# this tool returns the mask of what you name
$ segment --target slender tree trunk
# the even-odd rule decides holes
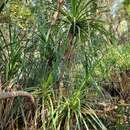
[[[72,33],[70,31],[67,38],[68,43],[67,46],[67,47],[65,51],[64,56],[61,62],[60,71],[60,76],[59,87],[59,91],[60,95],[64,96],[68,96],[68,91],[66,87],[64,85],[64,77],[66,65],[68,64],[68,68],[66,69],[70,70],[71,68],[71,66],[69,65],[73,57],[73,41],[74,37]]]

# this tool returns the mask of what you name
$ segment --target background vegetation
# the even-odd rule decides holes
[[[0,104],[0,129],[3,130],[130,130],[130,125],[130,50],[130,4],[129,0],[78,0],[1,0],[0,3]]]

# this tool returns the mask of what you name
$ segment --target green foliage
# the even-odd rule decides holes
[[[11,98],[6,101],[1,101],[0,110],[0,129],[13,129],[19,125],[20,125],[19,121],[22,117],[23,125],[26,129],[59,130],[69,130],[73,129],[82,130],[82,129],[89,130],[106,130],[111,128],[107,124],[115,125],[116,129],[128,129],[125,123],[122,119],[126,112],[119,102],[114,100],[114,96],[110,98],[102,92],[103,86],[99,83],[105,81],[111,82],[111,74],[123,72],[130,69],[130,45],[126,43],[124,44],[118,44],[113,35],[114,32],[107,31],[106,26],[108,25],[106,8],[103,3],[99,2],[96,0],[65,0],[59,11],[59,15],[54,25],[52,24],[54,15],[57,10],[57,1],[51,0],[53,1],[48,0],[26,1],[12,0],[7,3],[2,13],[6,14],[10,16],[10,20],[5,24],[0,25],[0,91],[6,91],[23,90],[32,93],[36,100],[36,108],[33,112],[31,123],[30,124],[28,114],[32,108],[29,103],[29,101],[23,100],[19,97],[14,100]],[[64,60],[65,54],[68,49],[73,56],[68,62]],[[61,77],[62,68],[64,69],[63,82],[62,81],[63,90],[61,90],[59,82]],[[111,110],[112,103],[111,100],[117,102],[117,109]],[[104,109],[99,105],[109,102],[111,106],[104,105]],[[124,5],[129,9],[128,5],[130,1],[125,1]],[[127,95],[123,95],[116,98],[123,98],[124,101]],[[66,95],[61,94],[61,91],[66,92]],[[110,117],[110,121],[106,122],[109,115]],[[116,113],[113,117],[113,110]],[[110,86],[114,91],[114,86]],[[10,107],[8,109],[8,103],[10,103]],[[125,103],[129,103],[127,99]]]
[[[130,45],[128,44],[124,45],[112,45],[107,48],[107,50],[104,55],[100,61],[99,65],[98,63],[97,66],[96,68],[95,66],[95,71],[97,76],[101,77],[101,79],[106,77],[106,78],[110,76],[110,74],[114,71],[122,71],[130,68],[130,61],[129,63],[130,59],[129,53],[130,51]]]
[[[34,23],[34,18],[32,14],[31,9],[29,5],[25,5],[23,1],[12,0],[14,1],[10,2],[10,5],[8,11],[9,9],[11,20],[12,22],[16,22],[18,26],[22,28],[23,29],[25,29],[33,24],[31,23]]]
[[[63,16],[61,20],[61,24],[62,28],[65,28],[65,31],[70,32],[80,40],[80,41],[84,39],[84,41],[87,40],[89,41],[89,38],[91,38],[91,33],[101,33],[102,35],[106,35],[104,34],[107,33],[104,28],[102,23],[104,22],[101,19],[100,15],[96,15],[98,11],[101,12],[99,11],[103,12],[103,8],[97,5],[97,6],[94,5],[98,4],[94,1],[76,0],[78,1],[72,0],[70,1],[72,2],[67,2],[68,5],[71,5],[67,7],[62,9],[61,12]],[[99,9],[102,8],[102,10]],[[95,11],[92,10],[94,9]]]

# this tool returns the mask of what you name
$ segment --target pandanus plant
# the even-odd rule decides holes
[[[59,90],[64,90],[66,91],[64,85],[64,75],[66,70],[65,65],[70,64],[68,63],[72,62],[75,49],[78,45],[80,47],[78,43],[80,43],[80,45],[86,45],[83,43],[87,43],[86,47],[90,47],[88,46],[93,42],[91,42],[95,35],[92,34],[96,34],[99,35],[103,37],[104,37],[106,33],[106,31],[103,26],[103,23],[100,16],[100,11],[104,10],[103,9],[103,8],[99,6],[96,0],[74,0],[62,1],[62,4],[58,2],[60,1],[58,0],[57,5],[56,12],[54,13],[53,20],[51,25],[52,29],[50,34],[51,36],[51,33],[55,33],[54,37],[58,37],[66,38],[63,42],[65,45],[63,56],[61,59],[59,79]],[[86,112],[85,115],[81,112],[84,112],[80,109],[83,105],[83,109],[87,110],[86,106],[87,102],[84,101],[85,97],[85,95],[82,99],[79,94],[84,95],[85,90],[85,83],[83,83],[83,85],[77,87],[79,91],[74,90],[74,91],[71,98],[66,98],[66,92],[62,92],[61,93],[64,98],[60,98],[59,105],[53,106],[53,102],[51,100],[49,106],[51,106],[52,114],[50,117],[50,122],[49,127],[51,123],[52,124],[51,128],[56,129],[65,129],[70,130],[72,123],[77,129],[81,129],[80,124],[85,126],[85,129],[89,129],[88,123],[90,126],[93,121],[92,121],[88,114],[89,113],[96,122],[100,127],[102,130],[106,130],[106,129],[96,116],[96,115],[92,113]],[[66,69],[70,70],[71,66],[70,66]],[[56,29],[57,33],[54,32]],[[88,119],[90,121],[85,121]],[[64,128],[62,127],[60,126],[64,126]],[[86,78],[85,81],[86,83]]]
[[[74,57],[74,51],[77,46],[80,46],[76,43],[82,43],[82,46],[86,41],[88,48],[91,43],[92,40],[94,35],[92,34],[101,35],[103,38],[105,34],[106,36],[106,31],[104,27],[103,26],[103,22],[101,19],[101,12],[104,11],[104,8],[99,6],[97,1],[95,0],[69,0],[63,1],[58,0],[58,7],[53,17],[53,23],[55,23],[57,29],[58,26],[58,31],[61,32],[63,32],[62,35],[66,35],[66,45],[64,51],[63,57],[61,60],[60,76],[59,75],[61,82],[62,85],[58,85],[63,87],[64,86],[63,83],[65,68],[66,63],[71,63]]]

